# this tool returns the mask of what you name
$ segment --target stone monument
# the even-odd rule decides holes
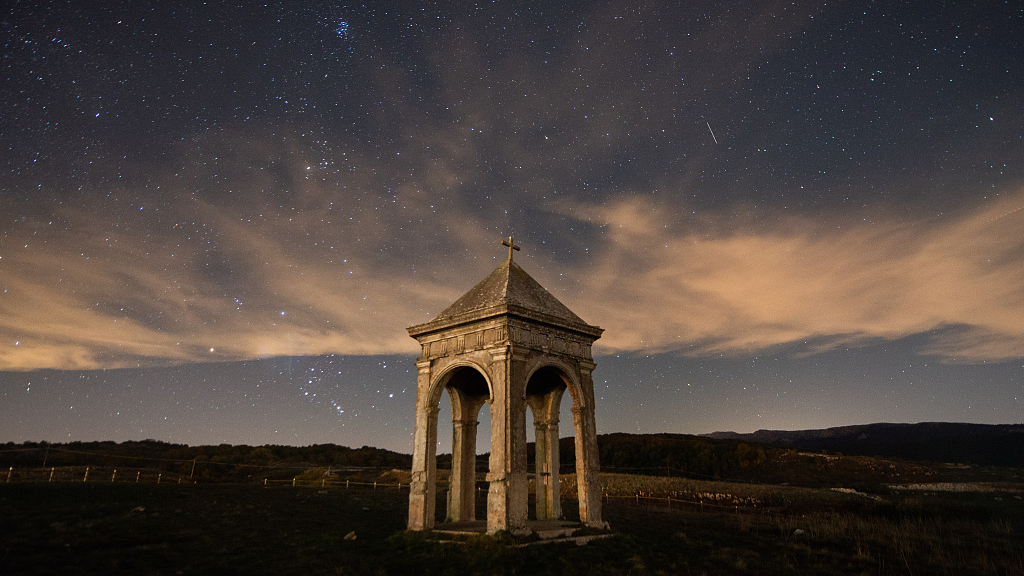
[[[536,461],[535,472],[536,516],[538,520],[562,518],[559,487],[559,409],[564,391],[568,390],[572,405],[580,520],[585,526],[602,527],[594,401],[592,345],[604,329],[586,324],[513,261],[513,252],[519,250],[511,238],[501,243],[508,247],[508,260],[431,321],[408,328],[408,333],[422,345],[418,360],[417,397],[408,529],[431,530],[435,523],[437,420],[439,403],[443,392],[448,391],[453,417],[452,473],[449,489],[447,520],[453,522],[475,521],[476,453],[477,417],[485,402],[490,405],[491,437],[486,518],[487,532],[528,533],[527,406],[534,417]]]

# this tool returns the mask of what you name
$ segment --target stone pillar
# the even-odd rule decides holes
[[[559,478],[559,464],[558,419],[554,418],[546,421],[535,421],[535,441],[536,515],[537,519],[557,519],[561,517]]]
[[[548,462],[549,446],[548,442],[549,438],[547,433],[548,423],[544,421],[535,421],[535,496],[536,518],[540,520],[549,518],[548,489],[551,480],[549,470]]]
[[[591,362],[580,362],[580,387],[584,397],[582,406],[575,402],[572,410],[575,427],[575,446],[580,518],[582,523],[589,527],[602,528],[606,527],[601,518],[601,493],[599,481],[599,463],[594,405],[594,395],[592,374],[595,364]]]
[[[546,488],[547,518],[554,519],[561,519],[562,513],[560,499],[560,456],[558,419],[556,417],[548,421],[547,432],[547,452],[545,459],[548,484]]]
[[[476,453],[476,444],[478,421],[474,420],[453,420],[453,427],[452,470],[450,484],[450,494],[448,506],[448,521],[461,522],[475,520]]]
[[[408,530],[428,530],[433,528],[435,511],[437,422],[438,408],[420,405],[426,403],[426,393],[420,394],[418,391],[416,424],[414,434],[413,461],[410,488],[410,498],[408,524]]]
[[[492,429],[491,440],[491,452],[487,479],[490,483],[488,493],[487,532],[507,531],[518,534],[527,531],[528,503],[525,415],[526,411],[525,390],[525,356],[514,352],[508,347],[492,353],[492,362],[489,370],[492,379],[493,393],[491,408]]]

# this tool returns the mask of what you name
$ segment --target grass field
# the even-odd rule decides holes
[[[1024,501],[1014,492],[961,493],[917,491],[874,495],[790,487],[699,483],[618,477],[608,483],[625,485],[604,504],[604,516],[618,535],[586,545],[550,544],[519,548],[508,538],[474,537],[456,544],[438,542],[430,535],[404,532],[408,490],[291,487],[287,486],[82,483],[0,483],[0,574],[472,574],[986,574],[1001,575],[1024,574]],[[626,497],[631,489],[652,498]],[[564,508],[571,511],[576,502],[566,500]]]

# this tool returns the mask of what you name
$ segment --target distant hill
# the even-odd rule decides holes
[[[597,436],[600,466],[603,471],[647,475],[685,475],[690,477],[712,479],[717,478],[750,479],[781,458],[783,452],[792,451],[735,440],[722,440],[682,434],[644,434],[612,433]],[[573,438],[563,438],[560,442],[561,464],[565,467],[575,467],[575,448]]]
[[[760,430],[753,433],[717,432],[702,436],[722,440],[738,440],[807,450],[923,461],[1017,467],[1024,467],[1024,424],[991,425],[955,423],[929,423],[907,424],[877,423],[815,430],[790,431]]]
[[[814,487],[830,487],[839,486],[868,490],[888,485],[909,483],[1020,482],[1024,476],[1024,466],[975,466],[956,463],[929,462],[914,458],[867,456],[848,453],[838,454],[791,445],[769,444],[742,438],[721,439],[683,434],[638,434],[615,433],[597,436],[601,472],[652,476],[679,476],[695,480],[715,480]],[[569,473],[575,470],[573,438],[563,438],[560,442],[562,473]],[[532,449],[528,449],[528,461],[532,455]]]
[[[182,477],[200,481],[219,482],[250,481],[254,478],[290,478],[312,467],[330,468],[357,474],[361,471],[377,473],[382,470],[411,468],[412,456],[372,447],[352,448],[330,444],[321,444],[302,447],[271,445],[256,446],[223,444],[219,445],[191,446],[152,440],[117,442],[107,441],[58,443],[32,442],[0,444],[0,469],[32,469],[86,466],[120,469],[123,475],[128,470],[145,470],[164,474],[168,479]]]

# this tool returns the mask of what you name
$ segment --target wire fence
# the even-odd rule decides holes
[[[188,484],[197,484],[196,478],[144,468],[116,468],[104,466],[69,466],[42,468],[16,468],[12,466],[0,473],[2,483],[43,483]],[[700,510],[738,510],[742,508],[757,507],[757,503],[739,499],[729,494],[699,494],[690,499],[656,495],[638,491],[632,494],[622,494],[602,493],[602,499],[607,502],[613,501],[662,506],[668,509],[686,507],[694,507]],[[308,487],[326,489],[349,489],[353,488],[400,491],[409,489],[411,484],[398,481],[368,481],[336,477],[326,474],[319,477],[299,474],[290,478],[275,478],[265,477],[249,484],[259,484],[269,487],[273,486]],[[487,486],[478,484],[476,492],[486,492]],[[567,500],[576,501],[572,496],[562,496]],[[439,492],[444,492],[446,487],[438,485]],[[307,470],[320,470],[320,468],[311,468]]]
[[[38,483],[181,484],[213,483],[258,484],[268,487],[308,487],[324,489],[360,489],[401,491],[410,489],[407,471],[388,467],[315,465],[307,462],[276,462],[270,465],[247,462],[223,462],[200,457],[184,458],[100,454],[95,452],[55,447],[36,447],[0,450],[0,455],[11,457],[23,452],[43,452],[43,459],[61,457],[97,457],[108,460],[106,464],[94,465],[27,466],[0,468],[0,483],[34,482]],[[705,511],[736,511],[760,508],[765,512],[772,506],[765,506],[756,498],[717,492],[726,486],[655,487],[630,485],[603,486],[603,500],[674,509],[687,509]],[[665,479],[692,480],[701,485],[726,482],[748,483],[748,480],[717,478],[669,466],[628,468],[606,467],[602,472],[631,475],[653,473]],[[562,487],[562,499],[575,502],[575,466],[563,464]],[[211,467],[219,469],[230,467],[231,472],[216,478],[204,478],[202,472]],[[445,479],[438,477],[437,495],[442,497],[447,488]],[[487,481],[476,485],[478,494],[488,490]],[[486,471],[487,462],[478,457],[478,468],[482,466],[481,477]],[[534,480],[530,479],[530,493],[534,491]]]
[[[199,485],[195,478],[143,468],[118,468],[99,466],[68,466],[44,468],[20,468],[9,467],[5,474],[0,471],[0,483],[59,483],[181,485]],[[693,494],[688,499],[639,491],[630,494],[602,492],[602,502],[613,502],[633,507],[683,512],[687,510],[702,513],[729,513],[738,516],[752,514],[799,518],[770,506],[761,507],[756,499],[738,497],[731,494],[710,492]],[[365,481],[348,478],[344,479],[327,474],[317,477],[299,474],[289,479],[264,477],[260,480],[246,483],[272,487],[314,488],[322,490],[348,490],[408,492],[411,484],[398,481]],[[487,482],[478,482],[476,488],[479,498],[488,492]],[[443,501],[448,487],[438,483],[436,496]],[[577,501],[575,494],[562,493],[561,500],[570,504]],[[532,480],[530,494],[534,494]],[[323,470],[315,467],[306,470]],[[570,477],[561,480],[572,482]]]
[[[78,465],[72,466],[37,467],[9,467],[5,470],[0,470],[0,484],[17,483],[89,483],[186,484],[209,483],[192,474],[182,474],[149,468],[133,467],[119,467],[96,465]],[[336,477],[338,473],[361,474],[380,472],[392,469],[360,467],[308,467],[294,468],[303,472],[298,475],[291,475],[287,478],[280,478],[282,469],[274,468],[275,477],[257,475],[248,477],[245,482],[211,482],[216,484],[227,483],[261,484],[266,486],[281,485],[319,487],[350,487],[357,486],[403,488],[408,489],[409,484],[398,481],[362,481],[357,479]]]
[[[277,461],[263,463],[233,460],[226,461],[205,456],[176,458],[105,453],[55,446],[36,446],[23,448],[0,449],[0,456],[12,457],[19,453],[42,454],[43,468],[47,469],[46,458],[61,458],[81,461],[92,458],[109,463],[98,465],[105,468],[122,467],[134,470],[160,468],[164,476],[172,475],[176,478],[183,475],[169,471],[176,464],[189,469],[188,478],[194,478],[198,466],[203,469],[217,468],[249,471],[248,477],[255,477],[269,470],[275,472],[266,477],[279,476],[287,470],[292,470],[300,473],[314,467],[329,468],[336,472],[355,473],[392,470],[385,466],[344,466],[299,462]],[[746,484],[760,484],[756,479],[733,477],[727,474],[708,474],[668,465],[626,467],[603,465],[601,471],[614,473],[657,476]],[[476,457],[475,467],[478,473],[485,474],[489,469],[489,455],[481,454]],[[562,462],[559,467],[561,475],[575,473],[576,462]],[[57,466],[57,469],[75,467],[80,464],[67,463]],[[528,468],[534,468],[531,461]],[[813,454],[807,456],[822,456]]]
[[[16,468],[12,466],[0,473],[0,482],[7,483],[25,482],[32,483],[67,483],[71,482],[112,483],[142,483],[149,484],[172,483],[194,483],[188,477],[166,472],[149,469],[124,467],[120,468],[97,466],[66,466],[42,468]]]
[[[42,468],[83,466],[118,467],[149,468],[162,468],[165,473],[171,468],[180,468],[188,471],[186,475],[193,476],[202,469],[217,469],[246,470],[253,472],[268,470],[279,472],[290,470],[305,471],[314,468],[329,468],[336,472],[358,472],[394,469],[383,465],[342,465],[323,463],[315,463],[305,460],[296,461],[283,459],[242,457],[237,458],[203,454],[179,458],[88,451],[54,446],[39,446],[27,448],[0,449],[0,461],[4,462],[1,471],[12,463],[15,469],[34,467],[26,463],[38,458],[42,459]],[[401,466],[407,468],[408,462]]]
[[[348,489],[353,487],[378,489],[383,490],[396,490],[409,489],[410,484],[398,482],[373,481],[371,482],[348,479],[328,478],[324,477],[317,479],[312,479],[295,476],[291,480],[283,479],[276,479],[264,478],[262,484],[266,486],[318,487],[321,488],[341,488]]]

